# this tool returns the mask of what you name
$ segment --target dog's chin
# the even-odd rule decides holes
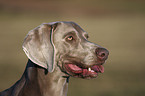
[[[66,63],[64,64],[64,68],[66,72],[66,73],[73,77],[75,77],[87,79],[96,78],[97,77],[99,73],[103,73],[104,71],[104,67],[101,65],[104,63],[99,64],[95,64],[91,66],[86,67],[78,66],[78,64],[77,64],[71,63]],[[79,64],[80,65],[81,65],[83,64]]]

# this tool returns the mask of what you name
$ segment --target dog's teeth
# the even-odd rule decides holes
[[[96,72],[93,70],[91,70],[91,72]]]
[[[88,71],[91,71],[91,68],[88,68]]]
[[[88,68],[88,71],[92,72],[96,72],[90,68]]]
[[[91,68],[88,68],[88,71],[91,71]]]

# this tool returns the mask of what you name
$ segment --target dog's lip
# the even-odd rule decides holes
[[[98,75],[98,73],[103,73],[104,71],[104,67],[102,66],[102,62],[101,64],[97,64],[90,66],[84,68],[77,65],[73,63],[67,63],[65,64],[65,68],[67,72],[67,73],[75,77],[90,78],[96,78]]]

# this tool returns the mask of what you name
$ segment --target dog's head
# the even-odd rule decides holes
[[[29,33],[26,37],[23,44],[23,48],[29,59],[33,62],[42,67],[46,68],[49,72],[53,72],[55,66],[58,66],[61,70],[63,72],[67,75],[75,77],[88,78],[93,78],[97,77],[98,73],[103,73],[104,69],[103,65],[108,57],[109,53],[106,49],[96,44],[92,43],[88,41],[88,34],[79,26],[76,23],[72,22],[53,22],[51,23],[47,23],[43,24],[31,31]]]

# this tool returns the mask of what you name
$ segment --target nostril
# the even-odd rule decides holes
[[[105,53],[101,53],[100,55],[101,57],[105,57]]]
[[[102,60],[106,60],[108,57],[109,53],[107,49],[103,48],[97,48],[96,51],[96,55],[98,58],[98,59]]]

